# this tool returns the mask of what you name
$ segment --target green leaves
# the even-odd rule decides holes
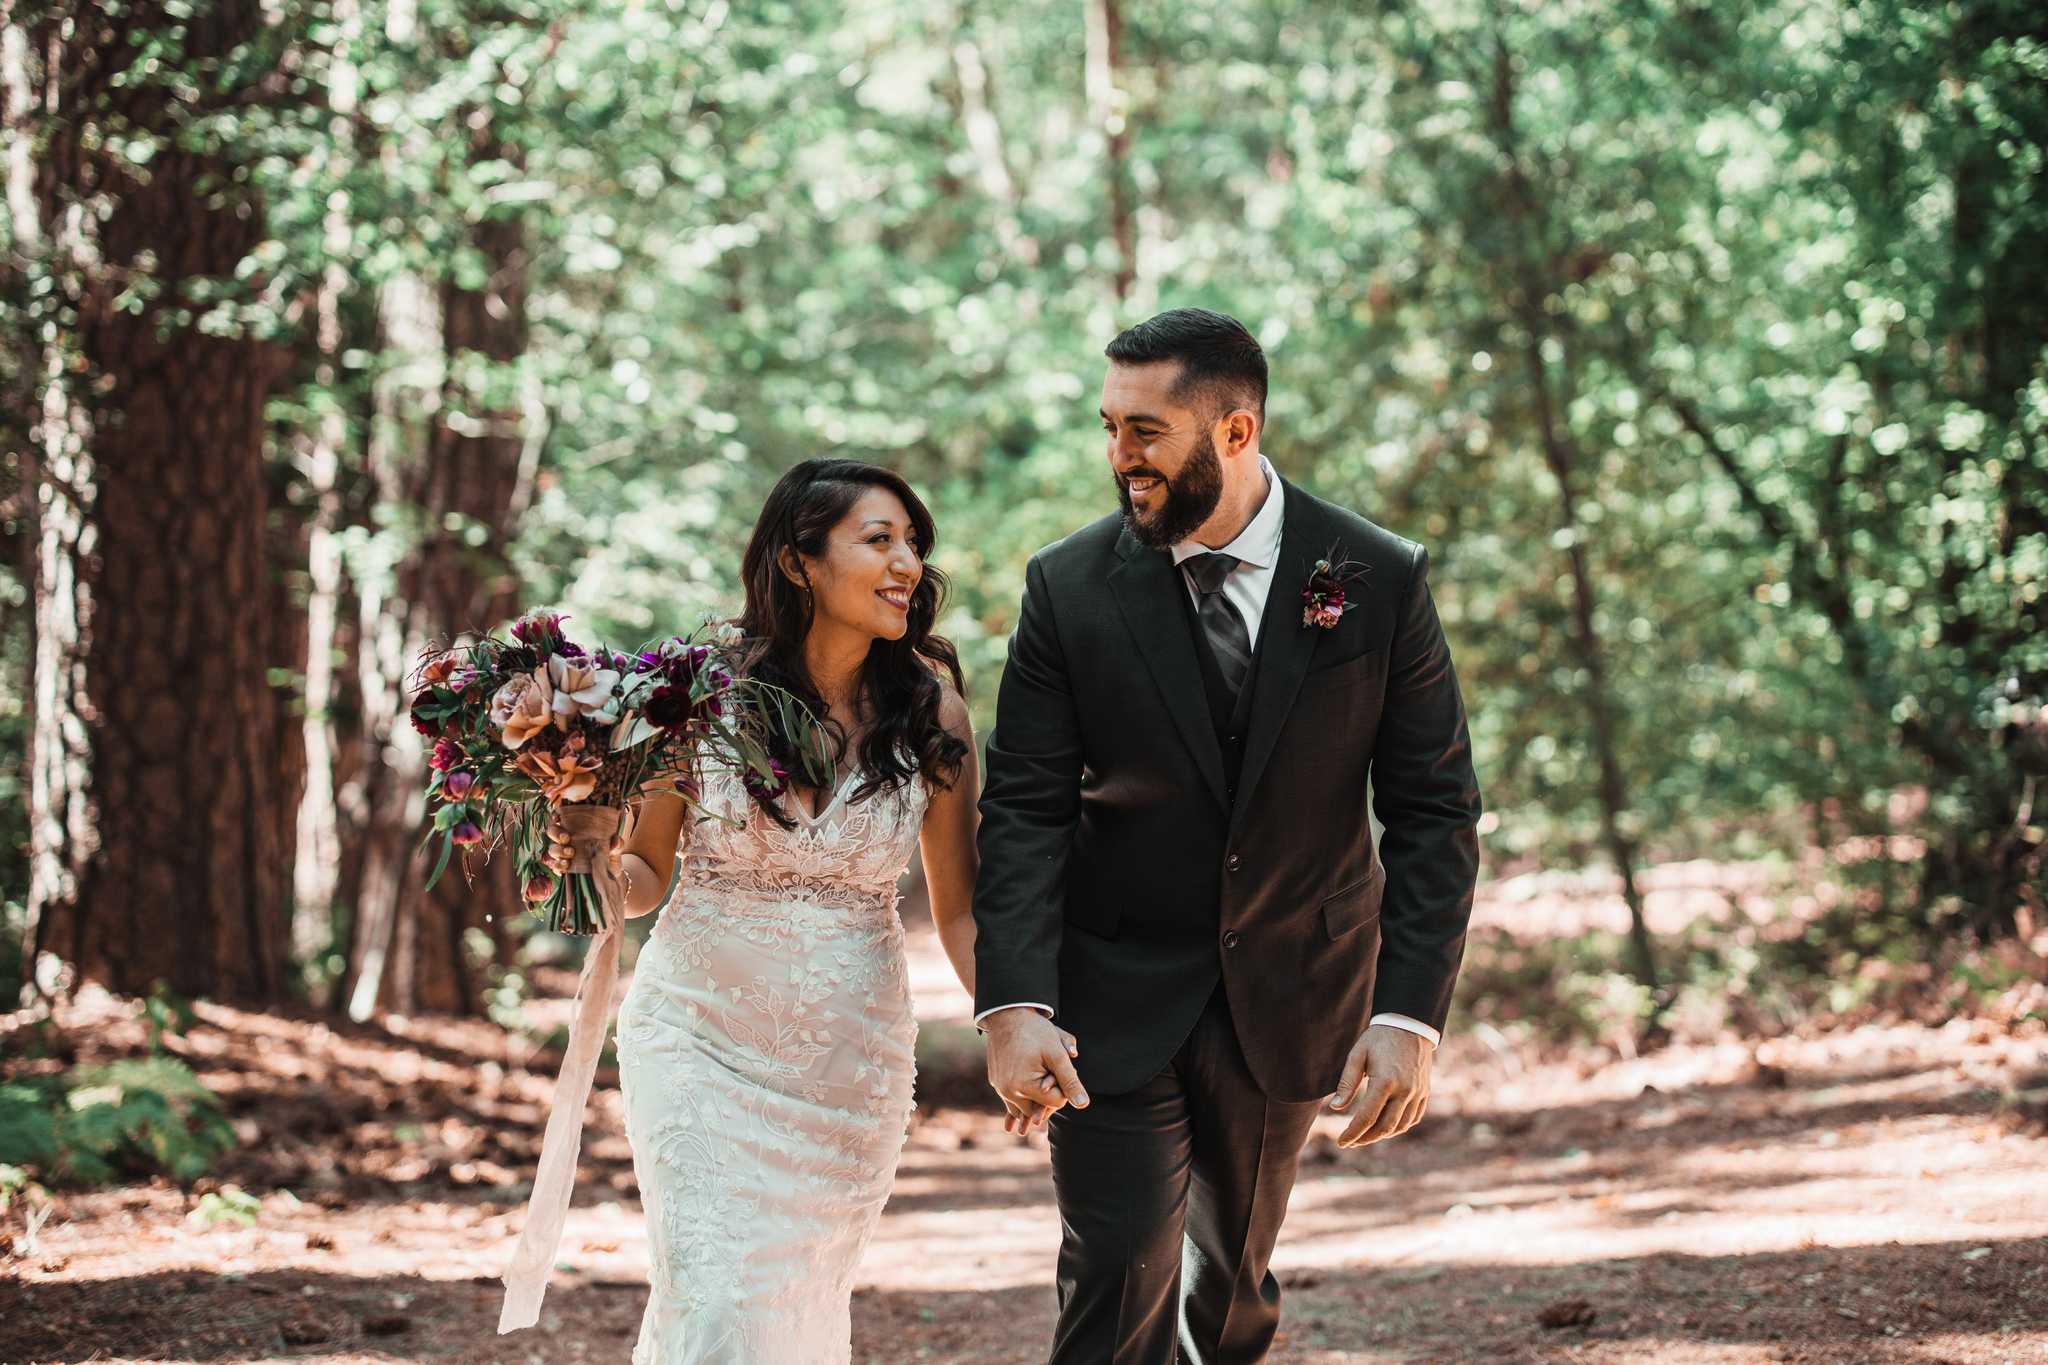
[[[0,1164],[37,1167],[49,1183],[90,1186],[155,1173],[187,1181],[205,1173],[219,1155],[232,1148],[237,1141],[215,1098],[180,1059],[161,1055],[77,1069],[67,1074],[0,1085]]]

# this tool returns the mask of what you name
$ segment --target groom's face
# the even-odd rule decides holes
[[[1190,537],[1215,511],[1223,490],[1223,473],[1211,430],[1201,414],[1172,395],[1180,369],[1178,360],[1142,365],[1110,364],[1104,383],[1100,413],[1107,436],[1107,453],[1126,525],[1143,545],[1162,549]]]

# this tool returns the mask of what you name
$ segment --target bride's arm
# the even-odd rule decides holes
[[[629,884],[624,913],[629,918],[638,917],[658,908],[669,886],[689,809],[687,803],[670,789],[646,792],[629,822],[619,865]]]
[[[967,751],[958,773],[949,787],[931,783],[931,797],[922,823],[920,840],[932,915],[942,945],[969,998],[973,997],[975,982],[975,924],[970,910],[978,865],[975,836],[978,828],[979,768],[975,741],[965,701],[948,686],[940,710],[940,722],[966,745]]]

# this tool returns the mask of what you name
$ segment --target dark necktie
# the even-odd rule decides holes
[[[1240,561],[1233,556],[1211,552],[1189,558],[1181,565],[1198,591],[1197,615],[1210,645],[1216,662],[1233,697],[1240,693],[1251,666],[1252,650],[1247,628],[1239,613],[1223,591],[1225,580]]]

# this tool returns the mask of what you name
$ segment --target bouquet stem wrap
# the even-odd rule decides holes
[[[569,1042],[554,1091],[526,1220],[503,1281],[506,1288],[497,1330],[500,1334],[534,1326],[560,1242],[578,1164],[585,1110],[610,1016],[610,1002],[618,975],[626,886],[607,857],[590,858],[580,848],[571,866],[571,875],[585,877],[598,901],[603,924],[585,960],[574,1004]],[[615,821],[615,807],[577,808],[564,809],[564,823],[577,833],[569,814],[587,819],[605,812]]]

